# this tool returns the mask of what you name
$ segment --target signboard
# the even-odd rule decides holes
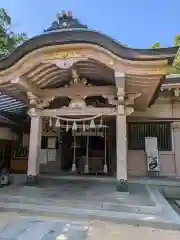
[[[50,162],[56,161],[56,149],[51,149],[53,150],[48,149],[47,152],[47,161]]]
[[[40,149],[40,163],[43,164],[48,164],[46,163],[50,162],[56,161],[56,149]]]
[[[47,164],[47,150],[45,149],[40,149],[40,163],[43,164]]]
[[[95,132],[91,131],[87,131],[85,132],[78,132],[72,133],[72,135],[79,136],[104,136],[103,132],[97,132],[93,131]]]
[[[56,137],[48,137],[47,146],[48,149],[55,149],[56,147]]]
[[[159,156],[158,148],[157,137],[146,137],[145,140],[145,150],[147,158],[148,171],[155,172],[160,171],[160,167]]]

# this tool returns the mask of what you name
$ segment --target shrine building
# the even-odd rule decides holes
[[[178,52],[178,47],[151,49],[133,49],[123,45],[103,33],[93,30],[82,24],[69,12],[64,11],[57,15],[57,20],[43,33],[28,40],[8,56],[0,59],[0,168],[7,168],[14,173],[27,173],[27,184],[38,184],[38,174],[52,174],[60,175],[64,173],[69,174],[73,173],[78,175],[113,176],[117,178],[117,191],[128,191],[128,177],[155,176],[180,177],[180,149],[179,145],[180,139],[180,75],[169,74]]]

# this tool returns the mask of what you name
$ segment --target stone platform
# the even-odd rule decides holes
[[[0,189],[0,207],[1,211],[14,211],[37,215],[42,215],[58,217],[63,216],[72,216],[76,218],[112,220],[117,222],[136,225],[138,224],[155,227],[180,230],[180,218],[160,193],[155,187],[136,183],[129,184],[130,195],[117,193],[115,182],[106,182],[87,179],[82,180],[76,179],[50,179],[42,178],[39,185],[35,187],[24,186],[22,182]]]

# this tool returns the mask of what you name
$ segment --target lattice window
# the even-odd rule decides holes
[[[131,122],[133,123],[128,123],[128,146],[129,150],[144,150],[145,146],[145,137],[157,137],[158,141],[158,149],[162,151],[172,151],[171,123],[167,122],[163,122],[159,123],[151,122],[139,123]]]

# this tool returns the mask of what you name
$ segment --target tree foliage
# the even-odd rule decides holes
[[[12,29],[12,24],[11,17],[9,16],[4,8],[0,8],[0,56],[5,56],[14,50],[17,46],[21,44],[27,39],[27,35],[24,33],[15,33]]]
[[[160,48],[160,44],[161,43],[157,42],[153,44],[152,44],[151,48],[153,49],[156,48]]]
[[[180,46],[180,34],[176,34],[174,37],[173,44],[175,46]]]
[[[177,55],[172,68],[171,67],[170,73],[180,73],[180,53],[177,53]],[[174,37],[173,42],[173,46],[179,46],[180,48],[180,34],[176,34]],[[161,46],[159,42],[154,43],[151,47],[152,48],[160,48]]]

